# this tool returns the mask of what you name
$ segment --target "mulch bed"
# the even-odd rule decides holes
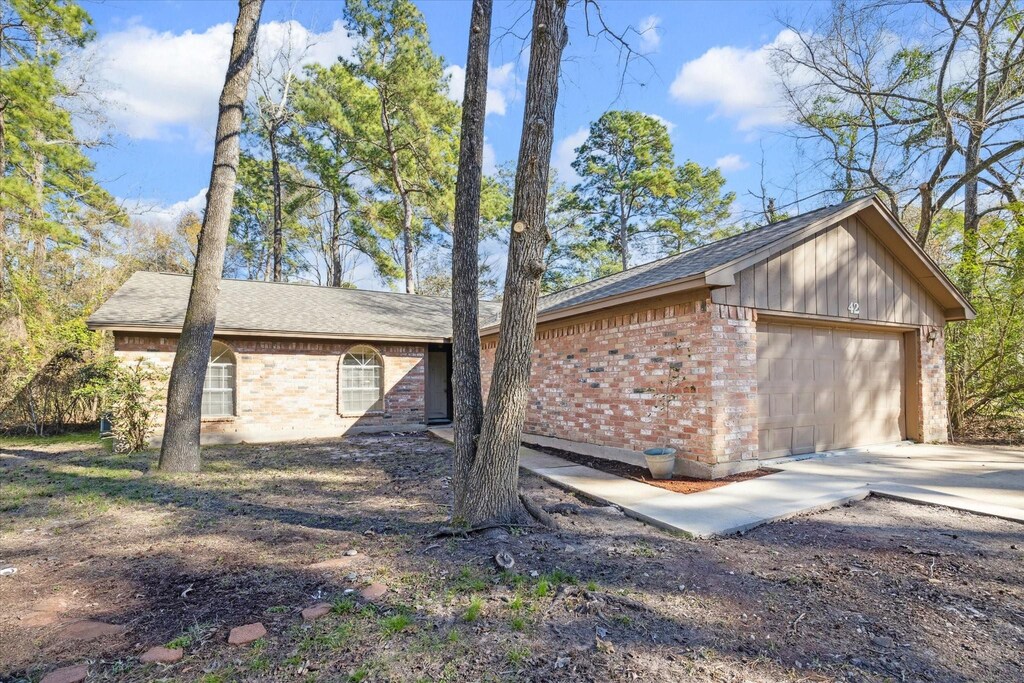
[[[777,471],[763,468],[746,472],[715,480],[707,480],[676,475],[671,479],[662,480],[652,478],[649,471],[645,468],[617,461],[584,455],[555,448],[533,444],[524,444],[529,448],[610,474],[630,479],[681,494],[691,494],[718,488],[731,483],[755,479]]]

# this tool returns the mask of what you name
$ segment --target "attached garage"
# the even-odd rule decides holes
[[[755,467],[761,459],[906,440],[933,442],[947,439],[944,328],[949,321],[970,319],[975,314],[968,302],[880,200],[869,196],[797,216],[546,296],[540,300],[524,439],[635,463],[638,451],[663,445],[678,449],[677,473],[715,479]],[[497,350],[497,321],[481,330],[485,381]]]
[[[782,324],[765,321],[758,325],[757,344],[758,428],[759,451],[762,458],[806,453],[902,440],[906,435],[906,358],[903,333],[822,326]]]

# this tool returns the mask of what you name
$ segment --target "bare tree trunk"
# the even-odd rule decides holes
[[[394,140],[393,130],[388,110],[389,102],[387,94],[382,88],[379,92],[381,108],[380,117],[390,161],[392,178],[396,192],[399,196],[403,210],[403,224],[402,229],[406,293],[415,293],[414,242],[412,233],[413,209],[408,189],[401,172],[399,156]]]
[[[541,279],[545,268],[544,253],[549,237],[545,221],[550,162],[561,58],[568,36],[565,20],[567,0],[535,0],[532,35],[522,134],[516,176],[508,259],[500,331],[488,398],[475,459],[471,468],[468,487],[472,492],[461,509],[454,510],[453,517],[474,526],[492,523],[517,523],[531,519],[517,495],[520,440],[525,417]]]
[[[273,199],[273,281],[278,282],[282,281],[283,243],[282,196],[282,189],[280,173],[280,161],[277,146],[277,130],[270,130],[268,140],[271,156],[272,189]]]
[[[628,220],[625,210],[625,200],[620,196],[619,199],[619,236],[621,263],[623,271],[628,269],[630,256],[628,238],[629,238],[628,229]]]
[[[33,164],[32,177],[34,203],[31,210],[33,239],[33,248],[32,271],[35,275],[40,276],[45,266],[46,258],[46,242],[47,236],[43,226],[44,221],[44,161],[42,153],[38,148],[32,151]],[[43,143],[42,135],[38,130],[35,134],[35,143],[41,147]]]
[[[458,173],[456,187],[452,256],[453,363],[452,372],[453,407],[454,411],[453,510],[463,510],[471,492],[467,486],[483,418],[483,407],[480,366],[479,315],[479,228],[485,117],[492,10],[492,0],[473,0],[462,112]]]
[[[194,472],[200,469],[200,428],[202,395],[216,319],[216,309],[239,161],[241,128],[263,0],[239,0],[239,12],[235,27],[226,77],[220,100],[212,169],[188,305],[170,376],[165,424],[159,466],[163,471]]]
[[[7,240],[6,225],[6,213],[4,197],[0,194],[0,296],[5,292],[5,284],[7,275],[6,256],[6,244]],[[6,177],[6,171],[7,165],[5,135],[6,137],[6,125],[1,111],[0,114],[0,177]]]
[[[340,252],[341,226],[341,215],[339,203],[339,198],[337,194],[332,194],[331,236],[330,237],[331,262],[330,284],[334,287],[341,287],[342,279],[342,265]]]
[[[916,241],[922,248],[925,247],[930,233],[933,219],[932,188],[929,183],[923,183],[919,186],[920,196],[920,204],[921,208],[920,213],[919,227],[916,237]]]

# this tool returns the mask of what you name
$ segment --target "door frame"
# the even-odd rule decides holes
[[[432,422],[436,423],[451,422],[453,418],[452,373],[452,349],[451,344],[429,344],[426,348],[424,356],[424,392],[423,396],[424,420],[428,424]],[[446,385],[446,417],[430,419],[428,409],[430,373],[430,353],[445,352],[447,370],[445,379]]]

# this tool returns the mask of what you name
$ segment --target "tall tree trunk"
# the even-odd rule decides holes
[[[518,475],[520,440],[525,417],[541,279],[545,269],[544,253],[549,237],[545,221],[549,173],[561,56],[568,39],[565,17],[568,0],[535,0],[532,36],[523,123],[513,200],[512,223],[499,339],[496,351],[488,398],[475,458],[470,471],[468,488],[472,493],[452,516],[474,526],[492,523],[515,523],[531,519],[518,496]]]
[[[403,211],[403,223],[402,228],[405,280],[405,292],[411,294],[415,292],[414,243],[412,232],[413,214],[413,209],[410,196],[401,172],[399,156],[395,145],[392,125],[388,111],[389,101],[386,91],[380,90],[379,95],[381,107],[380,117],[389,156],[392,178],[396,192],[399,196]]]
[[[629,265],[630,255],[628,227],[628,219],[625,209],[625,200],[620,195],[619,200],[619,232],[618,239],[620,246],[621,265],[623,270],[628,269]]]
[[[202,394],[215,325],[217,300],[235,188],[240,151],[239,140],[263,0],[239,0],[239,12],[235,27],[226,78],[220,98],[213,162],[204,217],[198,240],[197,254],[189,300],[181,335],[179,339],[169,381],[166,416],[159,466],[162,471],[194,472],[200,469],[200,430]]]
[[[980,163],[984,126],[988,116],[988,67],[990,34],[987,19],[987,4],[981,4],[978,9],[976,28],[978,36],[977,55],[977,65],[978,69],[974,115],[970,127],[964,161],[965,176],[976,170]],[[963,248],[961,258],[961,286],[966,297],[971,297],[981,269],[979,257],[979,183],[978,176],[975,172],[964,184],[964,219]]]
[[[282,191],[280,172],[280,160],[277,145],[277,130],[268,130],[268,140],[271,156],[272,189],[273,199],[273,281],[278,282],[282,281],[283,247]]]
[[[337,194],[332,194],[331,235],[330,234],[331,266],[331,274],[330,283],[332,287],[341,287],[342,279],[342,267],[340,251],[341,231],[341,215],[339,203],[339,198]]]
[[[7,271],[6,258],[7,231],[6,220],[6,200],[2,193],[0,193],[0,296],[4,295],[6,284]],[[0,113],[0,178],[6,177],[7,157],[5,138],[6,132],[6,125],[1,111]]]
[[[43,142],[43,136],[41,132],[37,131],[34,136],[38,148],[32,151],[33,166],[32,170],[33,204],[30,212],[32,221],[33,245],[32,271],[36,276],[40,276],[45,266],[46,258],[46,246],[47,234],[44,228],[45,220],[44,174],[45,170],[44,159],[41,150]]]
[[[483,417],[483,407],[480,364],[479,315],[479,228],[485,117],[492,10],[492,0],[473,0],[463,102],[453,233],[452,263],[453,360],[452,379],[454,417],[453,510],[463,510],[471,492],[467,486]]]
[[[920,199],[920,218],[918,231],[915,240],[922,248],[926,246],[929,235],[931,230],[933,218],[933,195],[932,186],[926,182],[919,185]]]

